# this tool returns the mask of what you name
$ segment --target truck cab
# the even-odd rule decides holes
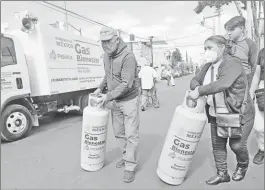
[[[10,34],[1,34],[1,112],[3,121],[1,133],[2,139],[10,139],[10,137],[16,138],[17,136],[24,135],[23,132],[27,132],[26,128],[31,126],[33,121],[32,114],[28,111],[34,109],[30,107],[29,98],[31,92],[27,64],[26,59],[23,48],[19,40],[14,36]]]

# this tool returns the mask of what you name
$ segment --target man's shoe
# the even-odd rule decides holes
[[[227,171],[225,172],[218,172],[217,175],[212,177],[208,180],[206,182],[207,185],[218,185],[219,183],[230,182],[230,180],[231,180],[229,175]]]
[[[123,181],[126,183],[130,183],[130,182],[134,181],[135,177],[135,173],[136,172],[132,171],[125,170],[124,173]]]
[[[157,105],[154,105],[155,108],[159,108],[161,106]]]
[[[142,106],[141,109],[143,111],[147,110],[146,109],[146,108]]]
[[[125,162],[122,158],[121,160],[117,162],[116,167],[119,168],[123,168],[125,166]]]
[[[259,150],[256,155],[255,155],[253,159],[253,163],[257,164],[258,165],[262,164],[264,161],[264,151]]]
[[[247,171],[247,167],[240,167],[238,165],[234,173],[233,174],[232,179],[235,181],[239,181],[243,180]]]

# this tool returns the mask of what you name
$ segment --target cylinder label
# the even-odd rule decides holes
[[[159,163],[159,167],[165,172],[169,175],[176,178],[181,178],[186,176],[187,172],[198,143],[202,134],[202,132],[194,132],[185,130],[185,128],[179,128],[176,132],[170,131],[168,135],[168,136],[162,151]],[[174,133],[176,134],[172,134],[172,132]]]
[[[86,128],[91,130],[87,131],[84,131],[82,136],[82,161],[86,163],[93,164],[95,164],[100,163],[104,161],[105,148],[107,132],[107,125],[103,125],[105,126],[94,126],[88,127]]]

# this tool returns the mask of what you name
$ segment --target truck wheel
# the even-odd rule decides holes
[[[32,128],[32,125],[31,114],[27,108],[23,106],[17,104],[13,104],[6,107],[4,111],[2,113],[3,129],[1,133],[1,137],[3,141],[9,141],[9,142],[18,140],[27,136],[28,136]]]

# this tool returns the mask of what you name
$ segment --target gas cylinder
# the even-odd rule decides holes
[[[81,147],[81,166],[84,170],[91,171],[96,171],[101,169],[104,165],[104,161],[106,149],[107,129],[109,113],[107,109],[103,108],[103,103],[102,94],[94,95],[96,94],[89,94],[88,106],[84,109],[83,114],[82,128]]]
[[[159,160],[157,170],[157,174],[161,180],[168,184],[173,185],[178,185],[182,184],[186,176],[194,154],[197,146],[199,142],[205,126],[207,119],[204,109],[206,102],[206,97],[200,97],[196,102],[186,97],[190,91],[187,91],[182,105],[179,105],[176,109],[169,128]]]

